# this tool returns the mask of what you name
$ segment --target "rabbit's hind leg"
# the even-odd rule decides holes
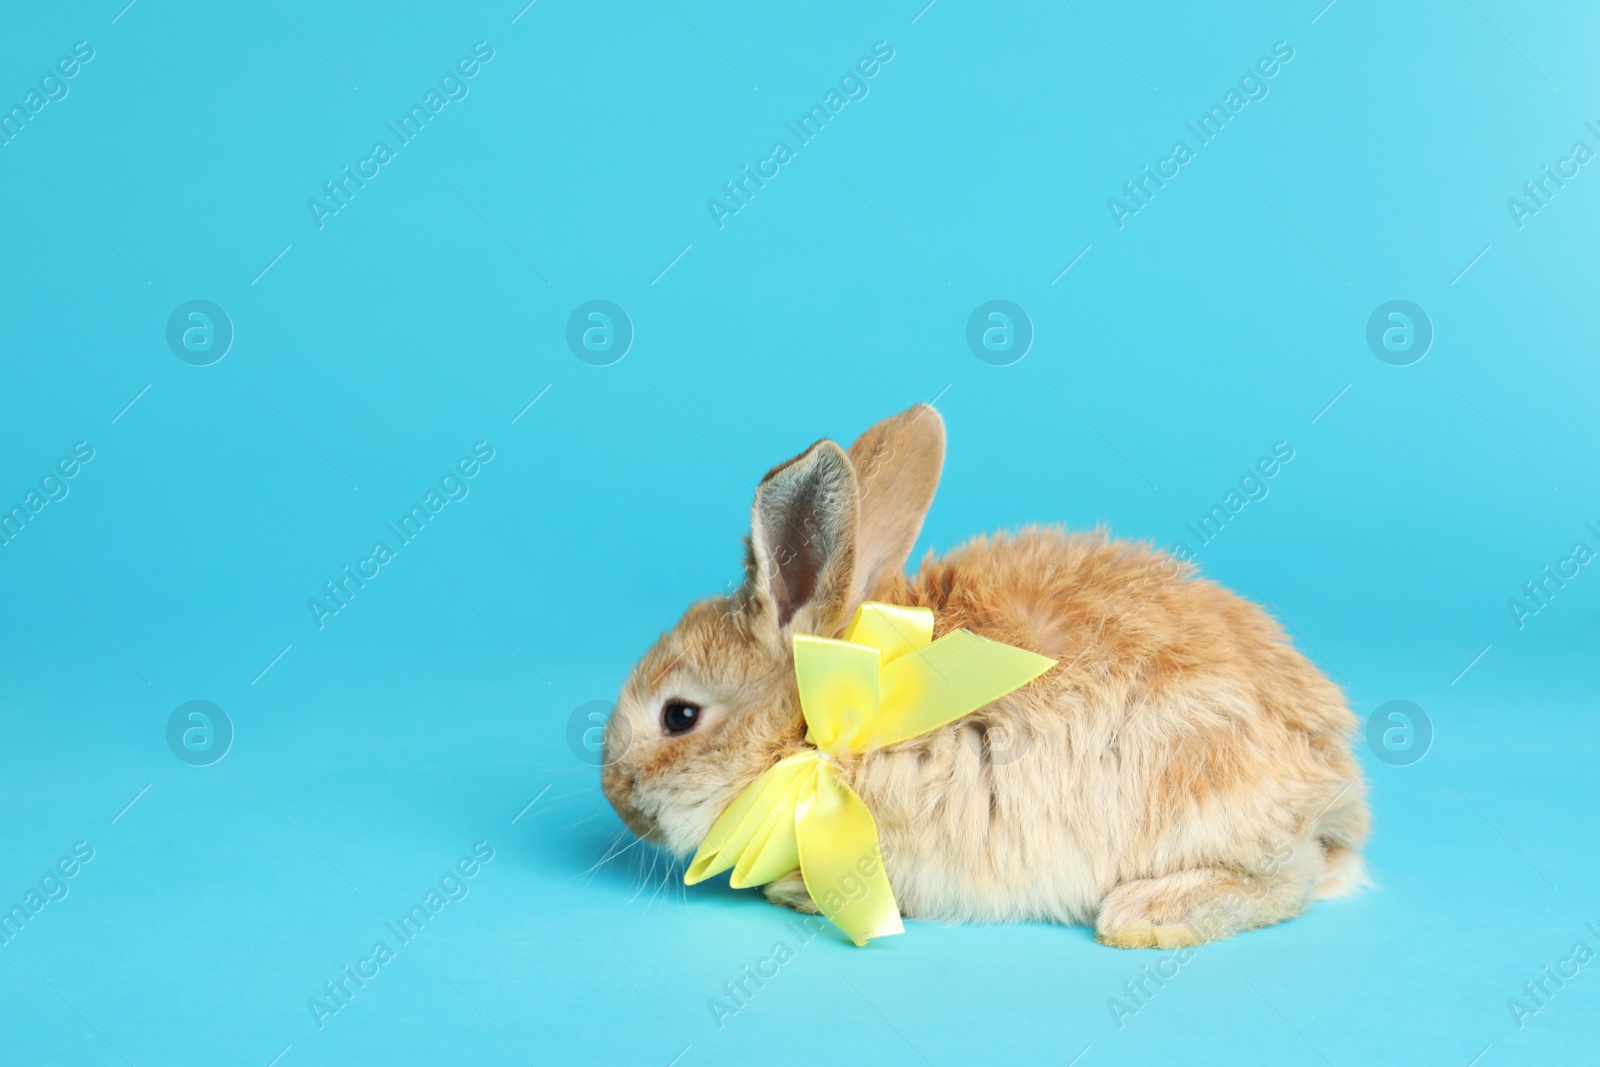
[[[1102,900],[1096,923],[1096,937],[1102,944],[1122,948],[1181,948],[1228,937],[1242,930],[1270,925],[1298,915],[1315,899],[1325,868],[1322,844],[1314,841],[1305,843],[1269,871],[1249,873],[1217,867],[1182,870],[1164,876],[1130,881],[1117,886]]]

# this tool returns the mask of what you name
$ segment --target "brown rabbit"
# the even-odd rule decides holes
[[[1338,689],[1293,648],[1264,610],[1193,574],[1193,567],[1145,546],[1044,528],[977,538],[908,578],[902,570],[934,494],[943,461],[944,424],[933,408],[920,405],[872,427],[847,452],[825,439],[766,475],[756,492],[744,583],[734,595],[700,601],[644,656],[625,685],[606,731],[603,789],[633,831],[682,855],[695,850],[722,809],[778,759],[803,749],[805,729],[795,684],[790,638],[800,632],[836,637],[863,599],[928,607],[935,613],[935,636],[957,628],[1054,657],[1060,665],[994,703],[937,731],[841,761],[841,776],[865,801],[877,821],[886,871],[905,917],[946,921],[1045,920],[1094,924],[1101,943],[1128,948],[1188,946],[1297,916],[1315,899],[1345,894],[1365,882],[1359,849],[1368,831],[1365,787],[1348,745],[1357,724]],[[815,911],[797,871],[766,887],[769,900]]]

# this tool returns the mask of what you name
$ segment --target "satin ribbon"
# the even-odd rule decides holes
[[[933,615],[930,609],[864,602],[840,641],[799,633],[793,640],[796,681],[811,748],[780,760],[735,798],[713,825],[684,876],[690,885],[732,868],[731,886],[743,888],[769,883],[799,868],[809,893],[823,914],[861,946],[871,938],[903,933],[901,917],[882,863],[876,824],[866,804],[840,777],[837,759],[900,742],[942,727],[1023,686],[1057,663],[1052,659],[959,629],[932,641]]]

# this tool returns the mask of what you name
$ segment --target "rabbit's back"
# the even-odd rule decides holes
[[[875,598],[933,608],[939,632],[960,628],[1053,656],[1060,666],[976,715],[863,760],[855,770],[856,786],[878,817],[886,855],[905,913],[928,918],[1089,920],[1110,887],[1196,867],[1261,872],[1307,843],[1332,859],[1358,847],[1367,832],[1364,788],[1348,746],[1356,724],[1339,690],[1300,654],[1265,610],[1193,574],[1190,567],[1146,546],[1034,527],[1017,534],[979,538],[941,558],[930,557],[910,579],[895,575],[874,591]]]

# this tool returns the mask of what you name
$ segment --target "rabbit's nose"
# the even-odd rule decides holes
[[[602,790],[614,807],[629,803],[634,783],[633,776],[613,763],[602,767]]]

